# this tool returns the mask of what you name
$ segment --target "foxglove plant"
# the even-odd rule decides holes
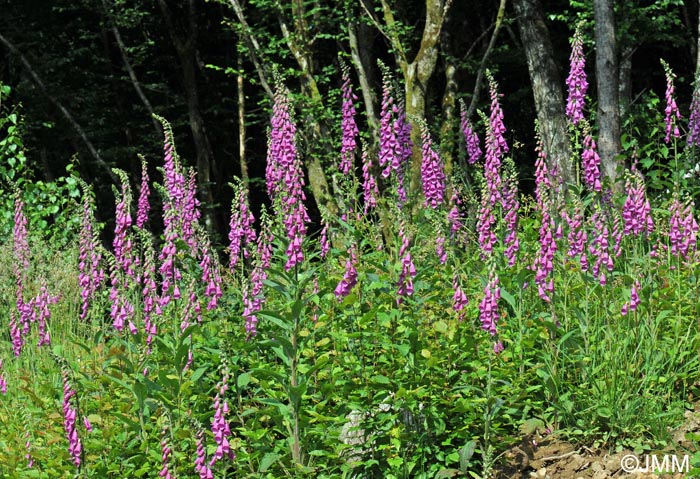
[[[495,336],[497,333],[497,322],[499,318],[498,306],[498,302],[500,298],[500,292],[499,279],[495,272],[491,271],[488,282],[484,290],[484,296],[479,306],[482,329],[488,332],[491,336]]]
[[[144,242],[145,246],[144,261],[143,286],[142,292],[143,302],[143,315],[144,327],[146,335],[147,352],[150,354],[151,350],[151,345],[157,334],[157,322],[154,317],[163,314],[157,296],[157,290],[155,266],[155,253],[152,242],[150,237],[145,237]]]
[[[620,223],[621,223],[620,215],[614,212],[613,226],[612,233],[613,250],[613,254],[616,258],[621,255],[622,249],[623,229]]]
[[[669,143],[671,136],[679,139],[680,135],[678,126],[681,116],[675,100],[675,89],[673,81],[676,76],[672,71],[669,65],[663,59],[661,62],[665,72],[666,82],[666,90],[665,97],[666,101],[665,116],[665,142]]]
[[[589,246],[589,252],[595,261],[592,270],[593,276],[603,285],[607,284],[607,278],[605,272],[602,270],[604,266],[611,273],[614,266],[612,258],[609,251],[609,242],[610,236],[607,221],[602,211],[598,208],[591,218],[593,240]]]
[[[140,156],[142,165],[141,184],[138,201],[136,224],[137,228],[143,229],[147,222],[150,209],[149,198],[150,192],[148,170],[148,166],[144,157]]]
[[[470,165],[475,164],[482,157],[483,153],[481,149],[478,136],[467,117],[467,111],[463,102],[460,102],[461,106],[461,128],[465,140],[467,155],[467,160]]]
[[[633,284],[630,295],[630,302],[623,305],[621,309],[621,314],[624,316],[628,314],[628,312],[632,312],[636,311],[636,310],[639,305],[641,301],[639,297],[638,292],[641,287],[639,281],[635,281]]]
[[[167,438],[168,434],[168,429],[166,425],[162,430],[161,451],[161,469],[159,473],[159,477],[166,479],[176,479],[176,477],[170,470],[170,459],[172,455],[172,451],[171,447]]]
[[[326,256],[330,250],[330,243],[328,235],[329,235],[329,225],[328,221],[324,218],[322,218],[322,223],[323,227],[320,234],[320,244],[321,248],[320,252],[322,260]]]
[[[585,132],[585,136],[583,142],[582,162],[584,171],[584,181],[589,190],[597,192],[601,191],[600,158],[597,152],[597,148],[596,143],[591,134],[590,129],[586,123]]]
[[[362,153],[362,163],[363,185],[364,209],[365,214],[377,206],[377,199],[379,196],[379,192],[377,183],[371,171],[373,166],[370,156],[368,153],[368,146],[363,142]]]
[[[566,81],[568,89],[568,95],[566,109],[566,114],[574,126],[584,118],[583,112],[588,84],[585,72],[585,57],[583,53],[583,45],[582,24],[579,24],[572,39],[572,50],[570,56],[570,71]]]
[[[453,310],[461,314],[459,316],[460,321],[464,319],[466,313],[465,309],[469,302],[467,297],[460,284],[458,275],[455,273],[453,277],[453,281],[452,284],[454,293],[453,296]]]
[[[257,254],[262,270],[267,270],[270,266],[273,252],[272,241],[273,243],[272,225],[272,221],[264,205],[262,207],[260,220],[261,228],[257,243]]]
[[[196,227],[201,216],[199,208],[200,202],[197,198],[196,170],[191,168],[188,173],[188,177],[186,185],[183,207],[181,211],[182,229],[182,239],[189,247],[193,255],[196,254],[198,246],[196,231]]]
[[[226,457],[232,460],[236,457],[230,446],[229,439],[231,436],[231,431],[227,420],[227,416],[229,412],[229,406],[226,397],[226,392],[228,389],[228,381],[229,375],[226,370],[223,375],[222,380],[218,385],[218,390],[214,402],[215,413],[212,422],[211,430],[214,436],[217,447],[210,461],[209,466],[212,467],[218,462]]]
[[[20,355],[24,342],[21,336],[29,334],[30,326],[30,319],[32,315],[32,308],[29,302],[25,302],[24,295],[25,279],[29,272],[30,262],[30,253],[28,239],[28,223],[24,211],[24,203],[21,199],[18,192],[15,196],[14,213],[13,240],[13,271],[15,278],[15,283],[16,307],[19,314],[19,324],[15,323],[14,329],[11,321],[11,335],[13,339],[13,349],[16,356]]]
[[[422,153],[421,174],[422,184],[425,201],[424,206],[435,209],[444,203],[445,187],[445,176],[443,164],[438,154],[435,150],[430,133],[425,123],[421,124]]]
[[[382,176],[387,179],[390,175],[392,166],[397,162],[398,141],[394,123],[394,101],[392,95],[391,79],[387,69],[384,67],[383,78],[382,100],[380,113],[379,150],[379,154],[378,158],[379,166],[382,170]]]
[[[646,196],[646,190],[643,178],[638,170],[634,169],[632,173],[628,175],[626,182],[627,197],[623,207],[624,234],[638,236],[644,232],[649,233],[653,232],[654,227],[649,200]]]
[[[228,237],[230,258],[229,265],[230,269],[234,270],[242,254],[246,259],[249,255],[247,245],[252,245],[256,240],[256,234],[254,228],[254,223],[255,219],[248,203],[248,191],[245,185],[239,178],[234,184],[234,195],[231,208],[230,228]]]
[[[567,238],[569,247],[567,253],[570,258],[580,257],[581,271],[587,272],[589,267],[586,252],[586,247],[588,240],[588,236],[584,224],[584,220],[580,201],[577,201],[574,206],[573,215],[569,216],[565,209],[562,212],[562,216],[568,225],[568,234]]]
[[[181,217],[184,208],[185,188],[185,178],[174,147],[172,131],[169,124],[164,119],[159,118],[164,128],[164,183],[166,196],[163,202],[164,242],[158,259],[161,263],[159,270],[161,277],[161,295],[159,301],[159,308],[165,308],[173,299],[178,300],[180,296],[177,282],[181,279],[181,274],[176,263],[177,251],[178,229],[180,225],[178,221]]]
[[[25,439],[25,458],[27,462],[27,467],[31,469],[33,467],[34,463],[33,456],[32,458],[31,451],[31,445],[30,434],[28,428],[27,428],[24,435]]]
[[[700,146],[700,90],[696,80],[696,86],[693,93],[690,109],[689,123],[688,127],[687,144],[693,146]]]
[[[553,260],[557,247],[553,233],[555,229],[555,224],[553,219],[547,210],[543,210],[542,213],[539,234],[540,247],[536,256],[535,263],[535,282],[538,287],[538,296],[547,303],[551,302],[551,295],[554,290],[553,280],[551,277],[554,267]]]
[[[303,261],[304,257],[302,246],[306,233],[306,224],[309,220],[305,206],[304,179],[301,162],[297,152],[296,143],[296,127],[291,116],[290,102],[282,83],[280,79],[275,93],[268,158],[274,165],[268,178],[268,187],[273,200],[279,195],[281,200],[276,204],[281,205],[281,214],[289,242],[286,252],[288,258],[284,268],[288,271]],[[273,181],[278,181],[276,186],[270,186]]]
[[[685,205],[681,202],[676,193],[670,209],[671,217],[669,227],[669,238],[671,246],[670,250],[673,255],[688,260],[697,249],[697,242],[698,224],[693,214],[692,204],[687,201]]]
[[[211,469],[207,464],[206,458],[207,454],[206,447],[204,441],[204,435],[202,431],[198,431],[196,435],[196,458],[194,462],[195,466],[195,472],[199,474],[200,479],[214,479],[213,473]]]
[[[344,276],[335,289],[334,294],[339,301],[348,295],[349,295],[352,289],[357,283],[357,279],[358,275],[356,267],[357,261],[357,250],[354,244],[350,249],[350,255],[346,260]]]
[[[450,237],[454,239],[463,225],[462,224],[459,208],[461,201],[457,192],[457,189],[453,187],[450,202],[452,206],[448,215],[448,220],[450,227]]]
[[[447,261],[447,256],[448,258],[447,252],[445,246],[446,239],[443,233],[439,229],[436,238],[436,254],[440,263],[444,265]]]
[[[487,75],[489,82],[491,105],[490,104],[489,130],[487,134],[487,161],[489,161],[488,156],[493,156],[491,161],[498,162],[493,165],[495,169],[499,169],[502,156],[510,150],[503,135],[506,131],[503,121],[503,113],[499,99],[501,96],[498,92],[498,84],[487,70]]]
[[[86,189],[83,200],[83,205],[82,226],[79,235],[79,273],[78,280],[80,288],[80,295],[82,300],[80,318],[82,320],[86,319],[89,309],[90,302],[95,296],[105,279],[104,271],[101,265],[102,258],[98,236],[94,231],[94,226],[95,222],[93,210],[94,206],[92,198],[85,184]]]
[[[341,125],[342,133],[341,160],[339,170],[345,175],[349,175],[353,168],[353,160],[354,154],[357,148],[357,138],[359,131],[355,119],[356,111],[354,103],[357,99],[353,92],[347,65],[343,65],[342,74],[343,83],[341,88],[342,90],[342,121]]]
[[[493,208],[489,200],[488,194],[485,190],[482,194],[480,213],[477,222],[478,240],[481,251],[481,256],[482,260],[486,259],[492,252],[497,239],[493,230],[496,222],[493,212]]]
[[[36,346],[50,345],[50,336],[48,328],[48,322],[51,316],[49,308],[50,305],[58,303],[60,297],[49,294],[46,284],[43,284],[38,295],[31,301],[35,314],[35,319],[38,325],[39,333],[39,340]]]
[[[222,282],[219,269],[219,263],[215,253],[212,252],[210,241],[208,237],[204,232],[200,232],[199,244],[201,245],[202,253],[202,258],[200,264],[202,271],[202,282],[205,286],[204,294],[209,300],[206,308],[211,311],[217,308],[218,300],[223,294],[221,287]]]
[[[69,443],[69,453],[75,465],[80,467],[82,458],[82,444],[78,435],[76,424],[77,412],[71,403],[71,399],[77,394],[71,386],[69,378],[69,373],[66,366],[62,367],[63,391],[63,402],[64,424],[65,433]]]
[[[22,337],[22,332],[21,325],[17,323],[16,315],[15,311],[11,309],[10,314],[9,326],[13,352],[16,357],[20,356],[22,349],[24,345],[24,341]]]
[[[115,168],[115,172],[121,181],[121,193],[116,208],[115,232],[113,242],[114,260],[110,265],[111,269],[110,276],[111,287],[109,297],[112,306],[110,314],[115,330],[121,331],[126,323],[131,321],[134,313],[134,308],[128,298],[126,293],[132,281],[138,282],[136,268],[138,260],[133,251],[133,244],[130,232],[132,221],[129,206],[131,202],[131,191],[126,173]]]
[[[403,297],[412,295],[414,290],[413,282],[413,278],[417,275],[417,271],[411,257],[409,249],[410,244],[409,239],[405,232],[403,222],[402,220],[399,231],[399,236],[402,242],[399,254],[401,258],[401,271],[398,283],[398,293],[397,304],[401,303]]]
[[[536,181],[536,189],[535,194],[537,202],[537,207],[541,216],[541,220],[539,232],[539,249],[536,254],[534,266],[535,274],[535,282],[538,288],[538,294],[540,298],[549,303],[554,289],[553,279],[551,277],[554,267],[553,261],[557,246],[555,239],[557,235],[562,235],[561,231],[557,226],[550,212],[552,208],[550,196],[553,193],[545,155],[541,139],[538,134],[536,169],[535,177]]]

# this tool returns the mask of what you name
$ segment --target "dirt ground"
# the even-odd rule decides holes
[[[512,448],[505,453],[505,464],[495,470],[494,479],[604,479],[608,478],[645,479],[651,478],[670,479],[700,477],[687,473],[687,468],[673,467],[671,455],[676,455],[676,466],[683,466],[684,455],[689,455],[686,463],[692,471],[692,455],[697,449],[697,442],[691,442],[685,437],[688,432],[700,434],[700,411],[686,411],[686,420],[682,426],[673,432],[673,447],[669,447],[664,450],[637,455],[627,449],[614,454],[606,450],[597,450],[582,446],[577,447],[567,442],[558,439],[553,435],[540,439],[535,447],[531,438]],[[663,464],[665,454],[668,458],[668,462]],[[637,459],[639,466],[635,467]],[[663,473],[657,472],[660,468]]]

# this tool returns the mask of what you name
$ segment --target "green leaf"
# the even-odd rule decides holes
[[[241,373],[237,378],[237,385],[238,389],[242,389],[246,387],[250,382],[252,378],[251,377],[250,373]]]
[[[192,375],[190,379],[193,382],[195,382],[201,378],[207,370],[208,369],[207,365],[202,367],[198,368]]]
[[[460,469],[465,475],[469,467],[469,464],[474,453],[476,448],[476,441],[470,439],[459,451]]]
[[[273,465],[279,458],[283,457],[280,454],[272,452],[267,452],[263,457],[260,463],[259,472],[266,472],[272,464]]]
[[[380,384],[387,384],[385,385],[391,384],[391,382],[389,378],[383,375],[379,374],[380,375],[376,375],[371,378],[371,381]]]

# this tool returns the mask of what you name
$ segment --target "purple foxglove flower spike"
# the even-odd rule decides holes
[[[679,139],[680,135],[678,126],[681,116],[675,100],[675,88],[672,80],[677,76],[672,71],[669,65],[663,59],[661,62],[665,72],[666,82],[666,90],[665,97],[666,101],[665,116],[665,142],[669,143],[671,136]]]
[[[379,195],[377,183],[371,171],[373,166],[370,156],[368,153],[368,146],[363,142],[362,153],[363,192],[364,196],[364,211],[366,215],[371,209],[376,208]]]
[[[690,115],[689,120],[687,141],[688,145],[700,146],[700,90],[698,86],[698,82],[696,79],[696,85],[693,94],[690,109]]]
[[[94,230],[94,203],[86,184],[84,190],[82,225],[79,235],[79,275],[78,280],[81,292],[80,293],[82,302],[81,307],[80,319],[84,320],[87,316],[90,302],[104,282],[104,271],[101,265],[102,258],[99,240]]]
[[[249,256],[247,246],[252,245],[256,240],[256,234],[254,228],[254,222],[255,220],[248,203],[248,190],[244,183],[237,178],[234,187],[234,195],[231,208],[230,230],[228,235],[229,243],[230,258],[229,267],[233,270],[237,264],[242,252],[245,258]]]
[[[645,232],[650,233],[653,231],[654,227],[649,200],[647,199],[644,181],[639,171],[635,169],[628,177],[626,183],[627,197],[623,207],[624,234],[637,236]]]
[[[353,160],[354,154],[357,148],[357,138],[359,131],[355,119],[356,110],[354,104],[357,98],[353,93],[349,73],[349,68],[343,64],[342,107],[342,123],[341,127],[342,131],[341,161],[338,169],[346,176],[353,170]]]
[[[493,336],[497,335],[497,324],[499,317],[498,306],[498,302],[500,298],[500,292],[499,279],[495,272],[491,272],[487,286],[484,289],[484,297],[480,303],[480,319],[483,329]]]
[[[585,104],[585,98],[588,86],[585,71],[585,57],[583,53],[582,27],[580,23],[574,34],[572,41],[572,50],[570,56],[570,71],[566,81],[568,89],[568,95],[566,109],[567,116],[574,125],[584,118],[583,111]]]
[[[453,277],[453,284],[452,282],[454,292],[453,297],[453,310],[460,313],[459,320],[463,320],[466,314],[465,309],[469,302],[467,297],[460,285],[458,276],[456,273]]]
[[[453,205],[448,215],[448,219],[450,226],[450,237],[454,239],[462,227],[462,222],[459,210],[459,205],[462,203],[457,192],[456,188],[453,187],[452,191],[452,195],[449,202]]]
[[[412,295],[414,290],[413,282],[413,278],[417,275],[417,271],[411,257],[409,249],[410,244],[409,239],[405,233],[403,222],[401,222],[399,233],[402,244],[399,253],[401,260],[402,267],[398,283],[398,293],[397,304],[401,303],[403,297]]]
[[[383,91],[380,116],[380,129],[379,136],[380,140],[378,161],[380,168],[384,168],[381,175],[385,178],[390,177],[392,165],[395,164],[398,148],[398,142],[394,125],[393,112],[394,114],[394,101],[392,95],[392,91],[391,80],[388,72],[384,72],[383,79]]]
[[[66,435],[69,442],[69,453],[75,465],[79,467],[82,459],[82,445],[77,433],[76,424],[77,413],[71,403],[71,398],[75,396],[76,392],[71,386],[69,379],[69,373],[64,367],[62,372],[63,384],[63,399],[64,427]]]
[[[424,122],[421,126],[422,154],[421,172],[423,191],[425,199],[424,206],[434,209],[444,203],[445,188],[445,176],[443,164],[433,145],[431,137],[426,124]]]
[[[339,301],[348,295],[349,295],[352,289],[357,283],[357,277],[358,275],[356,267],[357,261],[357,255],[356,246],[350,247],[350,255],[346,262],[344,276],[335,289],[334,294]]]
[[[465,139],[467,154],[467,160],[470,165],[475,164],[482,157],[483,153],[480,147],[479,139],[477,134],[474,130],[467,117],[467,112],[464,103],[460,101],[461,105],[461,128]]]
[[[284,268],[288,271],[305,260],[302,247],[306,232],[306,224],[309,220],[304,202],[306,198],[303,190],[305,183],[301,161],[298,155],[296,145],[296,126],[292,120],[290,102],[282,82],[278,78],[278,84],[276,89],[268,154],[268,161],[274,162],[278,177],[278,182],[271,191],[273,200],[276,195],[280,195],[281,214],[289,242],[286,252],[288,258]],[[268,177],[268,187],[275,178]]]
[[[226,392],[228,389],[228,372],[224,372],[222,380],[219,384],[217,394],[214,401],[214,405],[215,413],[212,422],[211,430],[217,444],[217,448],[210,461],[209,466],[213,467],[217,461],[220,461],[226,457],[232,460],[236,457],[230,446],[229,439],[231,436],[231,431],[226,417],[229,411],[229,407],[226,397]]]
[[[149,180],[147,165],[145,158],[141,156],[142,169],[141,182],[141,186],[139,194],[138,203],[136,222],[136,226],[140,229],[143,229],[148,220],[149,210],[150,212],[149,195],[150,195]]]
[[[597,152],[597,146],[590,132],[587,128],[583,143],[582,161],[584,172],[584,181],[589,190],[599,192],[601,191],[601,189],[600,158]]]

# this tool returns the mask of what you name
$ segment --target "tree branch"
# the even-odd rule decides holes
[[[55,97],[51,95],[48,89],[27,59],[13,44],[0,33],[0,43],[4,44],[8,50],[19,58],[20,61],[29,74],[36,85],[44,95],[61,113],[81,139],[96,162],[110,177],[115,184],[120,182],[112,171],[111,167],[106,163],[87,136],[85,132],[62,103],[59,102]]]
[[[478,101],[484,72],[486,67],[486,63],[494,46],[504,18],[505,14],[506,0],[500,0],[499,7],[493,32],[489,43],[480,63],[475,84],[471,102],[467,114],[467,118],[471,118],[476,108]]]
[[[242,27],[244,38],[250,54],[250,58],[255,68],[261,83],[268,96],[271,100],[274,98],[274,94],[266,78],[266,73],[258,58],[262,56],[260,46],[256,38],[254,37],[245,17],[242,7],[239,0],[229,0],[230,3],[238,20]]]
[[[115,39],[125,68],[131,80],[132,85],[141,101],[146,109],[151,120],[158,135],[161,135],[161,128],[159,124],[153,116],[155,112],[151,104],[142,89],[139,81],[127,55],[127,50],[119,31],[118,27],[111,14],[107,0],[102,0],[103,7],[110,23],[112,33]]]

